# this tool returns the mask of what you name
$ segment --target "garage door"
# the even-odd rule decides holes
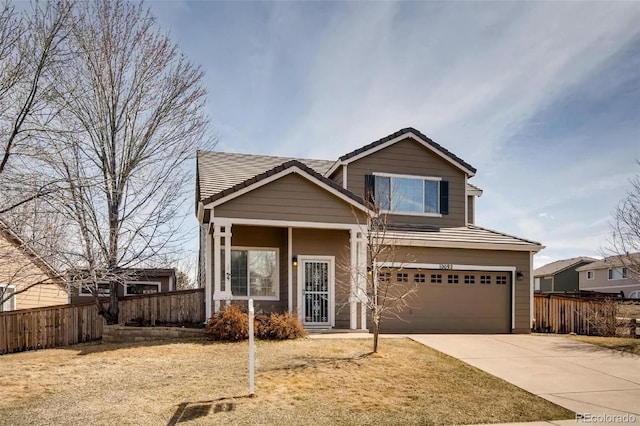
[[[380,279],[390,279],[402,284],[416,286],[417,292],[408,303],[412,306],[399,314],[401,318],[384,318],[381,330],[384,333],[509,333],[511,329],[511,272],[505,272],[404,269],[381,272]]]

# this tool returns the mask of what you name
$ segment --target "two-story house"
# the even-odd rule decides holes
[[[417,284],[417,291],[402,319],[387,319],[383,325],[383,332],[434,332],[529,333],[531,326],[533,293],[532,256],[544,247],[537,243],[474,225],[475,200],[483,191],[467,182],[477,172],[472,166],[413,128],[406,128],[331,161],[219,152],[199,152],[197,156],[196,212],[201,228],[200,254],[204,262],[204,280],[207,318],[227,302],[254,299],[259,310],[296,312],[306,327],[367,329],[367,310],[357,297],[352,297],[363,284],[359,278],[370,267],[366,249],[368,204],[364,198],[374,197],[382,214],[388,215],[389,223],[386,233],[397,259],[387,259],[382,266],[388,268],[390,279]],[[358,274],[339,266],[346,259]]]
[[[579,273],[579,280],[580,290],[594,291],[608,293],[620,293],[626,297],[640,298],[640,280],[631,274],[624,262],[619,256],[610,256],[583,266],[576,269]],[[637,263],[640,259],[640,253],[630,254],[634,259],[633,263]]]
[[[576,258],[564,259],[553,262],[540,267],[534,270],[534,290],[545,293],[552,292],[576,292],[580,290],[579,281],[579,273],[576,269],[596,261],[597,259],[586,257],[574,257]]]

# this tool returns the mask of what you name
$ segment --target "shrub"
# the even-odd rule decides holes
[[[215,340],[226,341],[238,341],[248,339],[248,314],[235,305],[225,306],[220,312],[214,313],[205,328],[204,333]]]
[[[286,312],[281,314],[277,313],[256,315],[256,336],[262,339],[275,340],[293,339],[303,337],[307,334],[307,332],[299,321],[297,315]]]
[[[224,308],[219,312],[214,314],[205,327],[204,333],[215,340],[224,341],[239,341],[247,339],[249,335],[248,324],[248,314],[239,307],[235,305],[231,305]],[[285,313],[257,314],[254,318],[254,330],[257,338],[269,340],[276,340],[293,339],[305,336],[307,332],[299,321],[297,315],[286,312]]]

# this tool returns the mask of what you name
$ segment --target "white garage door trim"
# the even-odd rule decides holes
[[[384,268],[396,268],[419,269],[441,270],[482,271],[511,272],[511,330],[515,329],[515,276],[516,268],[509,266],[497,266],[475,265],[442,264],[415,263],[393,262],[380,262],[377,266]]]

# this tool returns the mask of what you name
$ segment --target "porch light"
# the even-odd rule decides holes
[[[524,278],[524,276],[522,272],[521,271],[517,271],[516,273],[516,277],[517,281],[522,281]]]
[[[372,269],[371,267],[367,267],[367,275],[370,275],[368,276],[372,275]]]
[[[294,267],[297,267],[298,265],[298,260],[297,256],[294,256],[292,259],[292,263]]]

